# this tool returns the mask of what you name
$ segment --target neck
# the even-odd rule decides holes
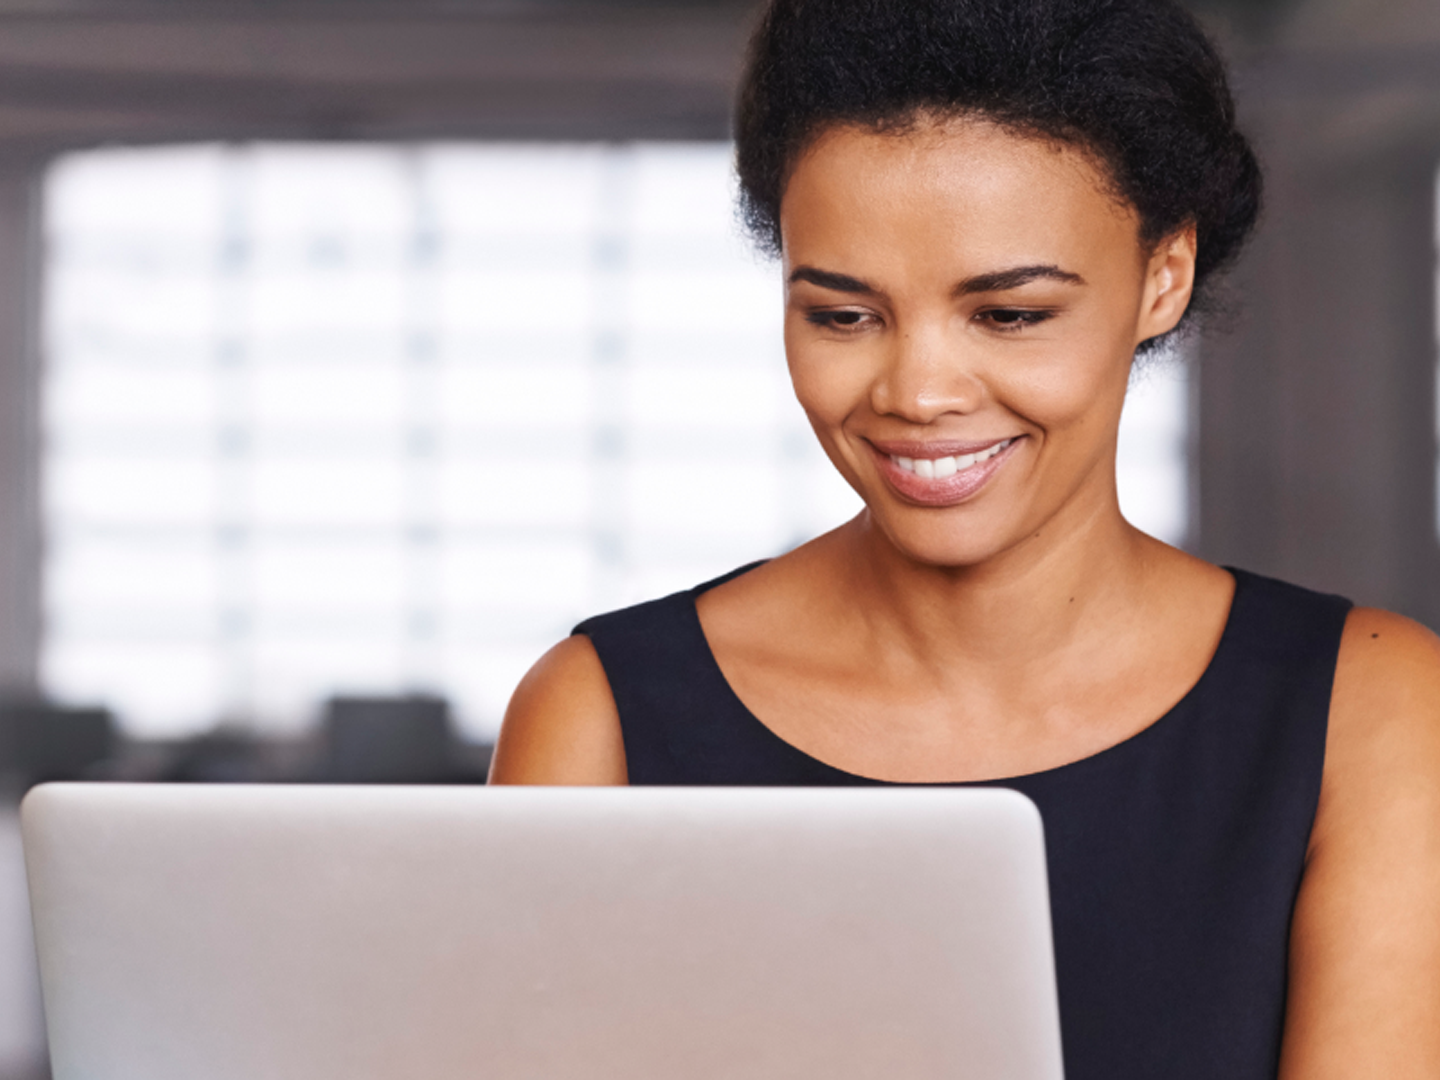
[[[1084,627],[1134,625],[1123,613],[1141,610],[1152,564],[1163,547],[1125,522],[1113,496],[1050,522],[1036,534],[979,564],[960,567],[926,565],[906,556],[863,515],[853,524],[850,540],[863,548],[857,585],[869,594],[864,610],[872,638],[882,647],[887,639],[939,672],[984,665],[1014,671],[1035,664],[1051,663],[1085,636]]]

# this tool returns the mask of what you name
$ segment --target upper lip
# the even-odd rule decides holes
[[[882,454],[910,459],[933,460],[946,457],[955,457],[978,453],[1019,436],[1010,435],[981,440],[869,440],[872,446]]]

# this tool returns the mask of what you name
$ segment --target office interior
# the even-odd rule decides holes
[[[92,534],[53,475],[87,433],[57,428],[56,395],[85,400],[89,348],[125,322],[78,324],[73,349],[51,293],[75,250],[55,215],[64,183],[105,192],[107,162],[139,162],[139,184],[173,166],[220,178],[250,174],[291,147],[326,165],[331,186],[370,172],[433,176],[493,166],[493,148],[508,148],[548,176],[585,171],[584,198],[641,201],[704,166],[710,209],[724,165],[731,92],[755,5],[745,0],[0,0],[0,762],[7,798],[0,826],[0,1080],[47,1074],[14,806],[28,785],[44,780],[479,782],[507,686],[575,618],[768,555],[853,511],[793,417],[753,403],[785,392],[772,312],[749,316],[773,267],[741,264],[731,219],[665,243],[594,221],[580,240],[554,241],[555,259],[587,261],[587,320],[549,383],[503,382],[511,398],[465,421],[473,428],[505,410],[526,414],[529,437],[547,420],[566,429],[584,485],[615,491],[545,535],[408,511],[374,527],[395,530],[392,597],[365,617],[402,626],[384,677],[330,677],[321,661],[273,693],[253,642],[258,609],[225,590],[226,573],[258,575],[245,545],[262,525],[221,511],[195,522],[216,592],[207,609],[160,632],[144,618],[147,590],[184,589],[184,558],[157,548],[128,584],[129,623],[70,583],[64,554]],[[1426,0],[1195,0],[1231,56],[1240,111],[1267,168],[1268,198],[1260,233],[1233,276],[1226,310],[1152,378],[1170,427],[1136,443],[1138,513],[1168,538],[1207,558],[1341,594],[1440,626],[1440,472],[1437,468],[1437,169],[1440,165],[1440,8]],[[741,437],[705,427],[701,473],[750,436],[766,445],[745,475],[713,472],[715,500],[731,499],[718,526],[696,509],[692,533],[637,532],[617,508],[646,460],[657,512],[685,501],[659,462],[690,410],[734,401],[754,410]],[[609,318],[626,286],[615,261],[640,260],[656,249],[652,279],[694,270],[694,282],[719,282],[713,325],[641,333]],[[625,365],[647,348],[744,374],[658,399],[670,427],[625,429],[639,377]],[[94,640],[159,635],[200,639],[199,690],[146,703],[145,685],[166,680],[167,658],[94,660]],[[488,572],[507,603],[452,612],[432,598],[447,587],[423,552],[474,541],[456,574]],[[209,328],[200,346],[216,400],[236,401],[235,356],[252,347],[242,333]],[[484,350],[471,335],[439,346],[406,315],[393,327],[399,371],[423,370],[437,348]],[[421,431],[402,414],[394,461],[415,461],[416,490],[444,482],[429,464],[444,424]],[[222,406],[211,430],[217,476],[254,449]],[[345,610],[306,631],[341,655],[362,617]],[[498,656],[473,686],[450,685],[473,642]],[[455,387],[488,393],[483,366],[465,381],[429,387],[441,416]],[[570,411],[547,411],[567,378],[583,378],[589,396]],[[526,588],[563,590],[541,618],[526,610]],[[533,325],[561,322],[574,297],[562,296]],[[728,270],[685,263],[725,246]],[[431,649],[437,624],[470,627]],[[1146,479],[1147,455],[1166,456],[1164,477]],[[762,523],[729,527],[767,499]],[[507,216],[477,191],[474,213]],[[174,318],[186,321],[190,293],[176,293]],[[65,653],[75,625],[89,650]],[[105,693],[111,676],[141,696]],[[511,568],[494,554],[528,552]],[[114,192],[121,213],[135,188]],[[491,265],[475,281],[507,277]],[[510,283],[539,281],[533,266]]]

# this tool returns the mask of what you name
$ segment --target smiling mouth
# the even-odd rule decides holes
[[[1015,441],[1013,437],[971,454],[941,457],[932,459],[903,457],[896,455],[887,455],[899,469],[923,479],[943,480],[988,461],[1007,449]]]

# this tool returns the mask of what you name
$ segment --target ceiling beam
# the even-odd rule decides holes
[[[215,138],[725,138],[734,86],[754,9],[750,3],[642,4],[407,4],[404,18],[395,4],[307,2],[236,5],[187,0],[182,14],[161,14],[157,4],[53,3],[43,17],[17,13],[21,0],[0,0],[0,84],[0,147],[41,152],[101,142]]]

